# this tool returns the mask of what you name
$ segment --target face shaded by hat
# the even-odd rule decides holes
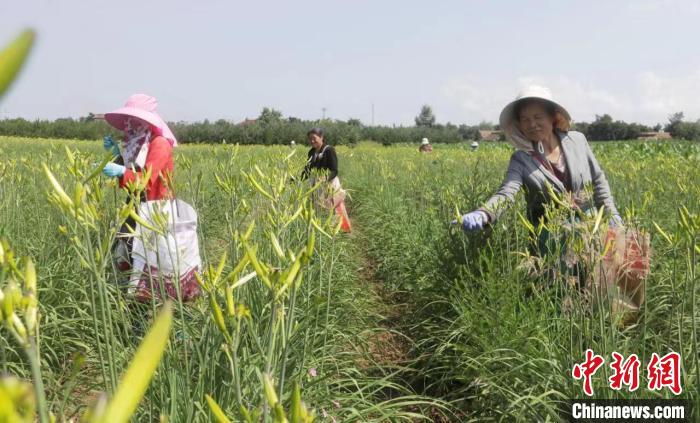
[[[517,149],[528,151],[533,150],[533,140],[527,137],[521,128],[519,122],[519,113],[527,107],[536,104],[542,105],[542,109],[548,114],[552,121],[552,128],[565,132],[569,130],[571,118],[567,110],[562,106],[553,100],[550,90],[544,87],[536,86],[529,86],[520,92],[514,101],[505,106],[500,115],[499,121],[501,129],[503,130],[509,142]]]
[[[155,135],[160,135],[169,140],[173,146],[177,146],[177,141],[174,135],[165,122],[156,111],[158,103],[154,97],[143,94],[134,94],[126,101],[125,106],[108,113],[105,113],[104,118],[110,125],[122,131],[125,131],[128,119],[136,118],[148,124]]]

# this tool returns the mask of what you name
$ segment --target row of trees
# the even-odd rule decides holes
[[[323,128],[330,142],[337,145],[352,144],[365,139],[372,140],[386,144],[418,142],[424,137],[438,143],[454,143],[462,141],[479,139],[479,126],[444,124],[436,124],[433,115],[430,124],[406,127],[400,126],[365,126],[359,119],[307,121],[292,117],[285,118],[280,111],[270,108],[264,108],[257,119],[236,123],[222,119],[212,122],[207,120],[192,123],[184,122],[172,122],[168,123],[180,142],[189,143],[229,143],[252,144],[286,144],[292,141],[304,142],[308,129],[318,126]],[[66,118],[52,121],[44,120],[29,121],[21,118],[0,120],[0,135],[49,138],[86,139],[100,139],[107,134],[119,136],[116,130],[101,120],[96,120],[93,115],[78,119]]]
[[[619,120],[615,120],[608,114],[601,115],[596,115],[594,122],[575,122],[574,129],[585,134],[588,139],[594,141],[617,140],[627,140],[636,139],[644,132],[659,131],[662,125],[658,125],[652,128],[638,123],[629,123]]]
[[[584,133],[588,139],[593,141],[626,140],[638,139],[643,133],[656,132],[663,130],[669,133],[673,138],[689,140],[700,140],[700,120],[693,122],[684,122],[684,112],[678,112],[668,116],[668,123],[664,126],[658,124],[652,127],[634,122],[630,123],[619,120],[615,120],[608,114],[596,115],[594,122],[575,122],[572,129]],[[436,119],[429,105],[424,105],[415,120],[416,127],[430,128],[435,127]],[[468,127],[470,132],[466,139],[479,139],[478,129],[490,130],[499,129],[497,125],[486,122],[482,122],[474,127]],[[461,129],[465,125],[458,127]]]
[[[689,140],[700,140],[700,119],[694,122],[688,122],[684,121],[684,112],[677,112],[670,116],[669,117],[669,123],[665,126],[665,130],[671,134],[675,138]]]
[[[257,119],[236,123],[222,119],[212,122],[205,120],[201,122],[169,122],[170,127],[182,143],[219,143],[224,142],[246,144],[286,144],[293,140],[303,142],[309,129],[318,125],[326,131],[328,140],[334,144],[351,144],[366,139],[386,144],[419,142],[424,137],[435,143],[453,143],[469,140],[481,140],[480,130],[497,130],[499,126],[484,122],[474,125],[439,124],[430,106],[424,105],[415,120],[415,126],[365,126],[359,119],[309,121],[283,116],[281,112],[271,108],[264,108]],[[100,139],[107,134],[118,136],[117,132],[103,121],[89,116],[79,119],[65,118],[52,121],[44,120],[29,121],[21,118],[0,120],[0,135],[31,137],[81,139]],[[653,127],[613,119],[609,114],[599,116],[592,122],[576,122],[573,129],[583,132],[589,140],[626,140],[638,138],[642,132],[657,131],[662,129],[660,124]],[[700,122],[685,122],[682,111],[669,116],[669,123],[663,128],[675,138],[694,140],[700,139]]]
[[[688,122],[684,121],[684,112],[678,112],[668,116],[668,123],[665,125],[658,124],[652,127],[647,126],[636,123],[627,123],[623,121],[614,121],[610,115],[595,116],[596,118],[592,123],[581,122],[575,124],[575,129],[584,133],[591,140],[617,140],[636,139],[644,132],[657,132],[663,130],[671,135],[674,139],[695,140],[700,140],[700,120],[693,122]]]
[[[578,122],[574,125],[574,129],[585,134],[588,139],[597,141],[606,140],[624,140],[637,139],[643,132],[658,131],[662,128],[660,124],[653,128],[637,123],[629,123],[619,120],[615,121],[609,114],[597,115],[593,122]],[[434,127],[436,119],[429,105],[424,105],[415,120],[416,127]],[[485,129],[489,130],[498,129],[498,125],[493,125],[487,122],[481,122],[476,129]]]

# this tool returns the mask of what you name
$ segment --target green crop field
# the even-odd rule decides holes
[[[698,349],[700,225],[700,144],[688,142],[607,142],[593,145],[627,225],[650,233],[653,252],[644,305],[635,321],[625,325],[561,278],[533,275],[533,258],[527,256],[529,231],[523,220],[524,202],[521,198],[487,231],[468,235],[450,224],[457,214],[477,208],[499,186],[512,150],[507,144],[484,144],[474,153],[464,145],[436,145],[433,154],[419,155],[416,146],[383,146],[368,142],[337,149],[343,186],[349,191],[348,210],[354,227],[351,234],[340,232],[332,215],[314,206],[311,187],[297,180],[306,157],[306,147],[181,146],[175,151],[176,195],[194,206],[199,215],[199,240],[205,267],[199,276],[205,294],[193,304],[137,304],[118,287],[109,252],[118,224],[128,212],[124,193],[110,179],[91,174],[104,153],[100,142],[6,138],[0,138],[0,235],[2,239],[0,371],[26,381],[0,385],[1,392],[26,409],[42,408],[64,421],[86,414],[116,416],[111,397],[135,407],[135,421],[307,421],[312,413],[318,421],[559,421],[559,408],[570,398],[583,398],[581,382],[571,378],[572,366],[583,361],[586,348],[606,358],[606,365],[592,378],[596,398],[672,398],[670,390],[647,391],[644,371],[652,353],[679,352],[682,358],[682,398],[691,399],[700,413],[700,353]],[[640,389],[633,393],[609,389],[610,357],[613,352],[638,355],[642,364]],[[22,389],[41,380],[46,402],[23,400]],[[601,230],[593,219],[580,223],[587,231]],[[32,266],[37,274],[36,295],[32,288]],[[148,362],[156,369],[151,380]]]

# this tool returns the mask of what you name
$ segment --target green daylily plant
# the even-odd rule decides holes
[[[0,324],[11,333],[24,350],[32,366],[33,388],[29,383],[10,376],[0,378],[0,421],[32,422],[37,420],[43,423],[57,420],[47,407],[40,369],[38,342],[40,321],[35,270],[31,260],[27,259],[22,270],[15,259],[7,243],[1,243],[0,248],[0,297]],[[86,413],[82,420],[92,422],[127,422],[136,409],[156,370],[167,345],[172,323],[172,304],[166,303],[141,343],[129,367],[122,377],[121,382],[111,401],[101,400]],[[0,98],[4,94],[18,75],[32,48],[35,38],[35,32],[27,28],[0,53]]]

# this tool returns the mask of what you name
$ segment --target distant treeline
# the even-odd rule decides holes
[[[684,121],[684,112],[678,112],[668,116],[668,122],[664,125],[658,124],[653,127],[651,127],[636,123],[627,123],[623,121],[614,121],[612,117],[606,114],[599,116],[591,123],[579,122],[574,124],[574,129],[584,133],[589,140],[597,141],[614,140],[623,140],[636,139],[645,132],[658,132],[662,130],[670,134],[672,138],[677,139],[700,141],[700,120],[689,122]]]
[[[170,127],[182,143],[207,143],[274,144],[303,143],[310,128],[318,126],[324,129],[330,142],[337,145],[352,144],[362,140],[371,140],[387,145],[398,143],[416,143],[425,137],[432,143],[454,143],[471,140],[481,140],[480,130],[497,130],[498,126],[485,122],[475,125],[435,124],[433,115],[428,119],[416,119],[416,126],[367,126],[355,118],[344,121],[336,120],[306,121],[291,117],[283,118],[281,112],[266,107],[257,119],[236,123],[225,120],[194,122],[169,122]],[[0,120],[0,135],[28,137],[82,139],[100,139],[107,134],[119,136],[116,130],[102,121],[91,116],[78,119],[64,118],[51,121],[45,120],[30,121],[22,118]],[[592,122],[576,122],[572,128],[585,134],[591,141],[636,139],[644,132],[665,130],[677,139],[700,140],[700,122],[683,122],[683,112],[670,115],[668,124],[653,127],[616,120],[606,114],[598,117]]]
[[[362,140],[372,140],[385,144],[419,142],[425,137],[433,143],[455,143],[467,140],[479,140],[479,127],[464,125],[458,126],[450,124],[445,125],[437,124],[429,127],[417,126],[396,127],[386,126],[365,126],[356,120],[342,121],[336,120],[304,121],[293,118],[268,121],[260,119],[236,124],[227,120],[207,121],[190,123],[182,122],[169,122],[168,124],[180,143],[216,143],[265,144],[288,144],[293,140],[297,143],[305,143],[307,131],[313,127],[323,128],[330,143],[338,145],[352,144]],[[98,140],[108,134],[119,137],[119,132],[103,121],[86,118],[77,119],[67,118],[57,119],[53,121],[43,120],[30,121],[21,118],[0,120],[0,135],[30,137]]]

